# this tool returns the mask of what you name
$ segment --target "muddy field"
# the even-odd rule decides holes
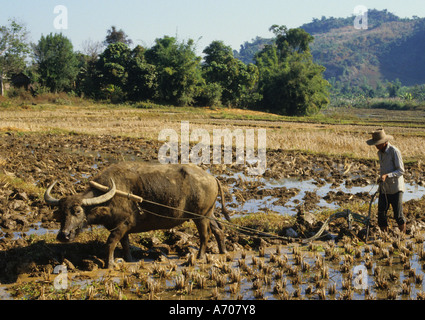
[[[44,204],[41,196],[48,184],[55,180],[60,181],[54,192],[58,197],[83,190],[92,177],[109,164],[125,160],[138,161],[157,161],[160,143],[139,138],[69,133],[24,133],[11,130],[0,134],[0,284],[0,298],[7,299],[424,299],[425,295],[422,282],[425,258],[422,230],[425,225],[424,200],[418,195],[405,203],[404,210],[408,219],[408,236],[401,240],[393,224],[390,234],[379,234],[373,217],[369,243],[364,243],[364,225],[357,224],[349,231],[345,219],[336,220],[329,227],[323,240],[303,245],[297,240],[314,235],[332,211],[322,205],[332,203],[335,208],[343,206],[366,216],[377,173],[377,161],[315,155],[294,151],[272,150],[267,153],[267,170],[261,178],[248,177],[244,174],[245,166],[212,165],[203,167],[220,179],[225,188],[228,207],[232,210],[235,223],[270,234],[295,237],[293,241],[243,234],[230,227],[226,229],[228,255],[219,255],[214,242],[210,242],[208,258],[202,261],[194,260],[198,238],[192,223],[186,223],[181,227],[170,231],[131,235],[131,251],[137,263],[118,263],[116,270],[105,270],[104,244],[108,233],[102,228],[93,228],[84,233],[73,244],[61,244],[55,241],[55,233],[59,227],[52,217],[53,209]],[[425,179],[420,162],[407,163],[406,181],[417,191],[425,185]],[[328,193],[319,195],[314,189],[307,191],[296,185],[291,185],[291,181],[304,182],[318,186],[328,185]],[[357,265],[367,270],[366,287],[361,290],[355,281],[359,276],[352,272]],[[58,266],[66,270],[66,286],[60,288]],[[257,205],[251,210],[245,205],[253,202]],[[121,249],[117,248],[116,257],[120,257]]]

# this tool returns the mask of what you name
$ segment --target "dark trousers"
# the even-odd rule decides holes
[[[391,204],[394,212],[394,217],[398,225],[403,225],[406,221],[404,214],[403,215],[402,200],[403,192],[399,192],[394,194],[387,194],[381,193],[379,197],[378,204],[378,223],[379,227],[388,227],[387,214],[388,210]]]

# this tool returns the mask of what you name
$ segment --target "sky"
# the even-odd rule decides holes
[[[254,0],[13,0],[0,0],[0,26],[7,25],[10,18],[16,18],[19,22],[24,23],[29,33],[29,41],[36,43],[42,35],[53,33],[62,33],[72,41],[75,50],[83,51],[83,42],[88,40],[103,42],[108,30],[113,25],[125,32],[135,45],[150,47],[154,45],[156,39],[165,35],[176,36],[180,41],[195,40],[197,53],[201,53],[213,40],[221,40],[237,51],[245,41],[249,41],[258,36],[269,38],[273,36],[269,29],[274,24],[285,25],[289,28],[295,28],[312,21],[313,18],[330,17],[348,17],[353,15],[356,6],[362,5],[369,9],[386,9],[402,18],[416,16],[425,18],[425,6],[423,0]]]

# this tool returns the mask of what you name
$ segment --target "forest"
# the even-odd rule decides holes
[[[30,44],[25,41],[27,33],[26,28],[12,19],[7,26],[0,27],[0,75],[2,92],[4,96],[4,82],[17,74],[25,74],[31,81],[30,91],[34,96],[49,92],[65,92],[69,94],[99,101],[108,101],[115,103],[150,101],[155,103],[179,106],[228,106],[244,108],[254,108],[287,115],[303,115],[315,113],[329,103],[328,83],[323,77],[324,68],[313,62],[309,45],[313,38],[302,29],[288,29],[284,26],[273,25],[269,30],[275,34],[274,42],[268,45],[257,55],[255,63],[246,64],[234,57],[232,49],[221,41],[214,41],[203,50],[204,58],[196,54],[194,41],[191,39],[180,41],[175,37],[166,36],[157,39],[152,47],[146,48],[139,45],[132,47],[132,42],[123,30],[113,26],[108,30],[103,43],[86,43],[84,52],[75,52],[71,41],[62,34],[42,35],[37,44]],[[11,89],[7,92],[8,98],[22,94],[22,90]],[[27,57],[31,57],[30,64]]]
[[[28,94],[35,96],[51,92],[56,93],[63,92],[72,96],[115,103],[128,103],[147,102],[179,106],[222,106],[252,109],[292,116],[315,114],[328,106],[374,107],[392,109],[410,109],[419,107],[425,99],[425,81],[418,73],[425,61],[421,54],[424,41],[419,41],[425,33],[425,19],[401,19],[387,11],[369,10],[369,30],[358,32],[352,26],[352,18],[326,18],[316,19],[298,28],[290,29],[283,25],[272,25],[269,30],[274,36],[268,39],[257,37],[250,42],[245,42],[237,52],[222,41],[214,41],[204,48],[202,57],[196,53],[194,39],[181,40],[167,35],[157,39],[152,47],[135,46],[123,30],[113,26],[107,31],[103,42],[85,41],[82,51],[75,51],[72,42],[62,34],[55,33],[41,36],[37,43],[28,43],[27,38],[28,32],[23,24],[10,18],[8,24],[0,27],[0,84],[1,95],[11,98]],[[29,79],[29,93],[22,89],[12,86],[5,91],[6,85],[11,83],[16,75],[23,75]]]

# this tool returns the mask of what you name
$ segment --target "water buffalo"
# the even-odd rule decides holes
[[[108,257],[107,264],[111,268],[114,264],[114,251],[118,242],[122,243],[125,261],[131,261],[128,234],[160,229],[169,229],[177,226],[188,220],[192,219],[197,227],[200,237],[199,258],[204,256],[211,229],[217,241],[220,253],[225,253],[224,236],[219,223],[206,217],[213,217],[217,195],[220,190],[222,203],[222,211],[226,219],[230,221],[228,213],[225,207],[223,192],[218,180],[202,169],[194,165],[165,164],[157,164],[137,162],[125,162],[112,165],[104,170],[92,180],[98,183],[109,187],[109,191],[103,192],[91,186],[81,193],[65,197],[59,200],[52,196],[51,192],[56,182],[50,185],[46,190],[44,198],[49,205],[58,206],[57,216],[61,223],[61,227],[56,238],[62,242],[72,241],[79,232],[87,225],[102,225],[110,231],[107,246]],[[147,200],[139,203],[126,198],[116,196],[118,191],[138,195]],[[163,204],[163,207],[152,202]]]

